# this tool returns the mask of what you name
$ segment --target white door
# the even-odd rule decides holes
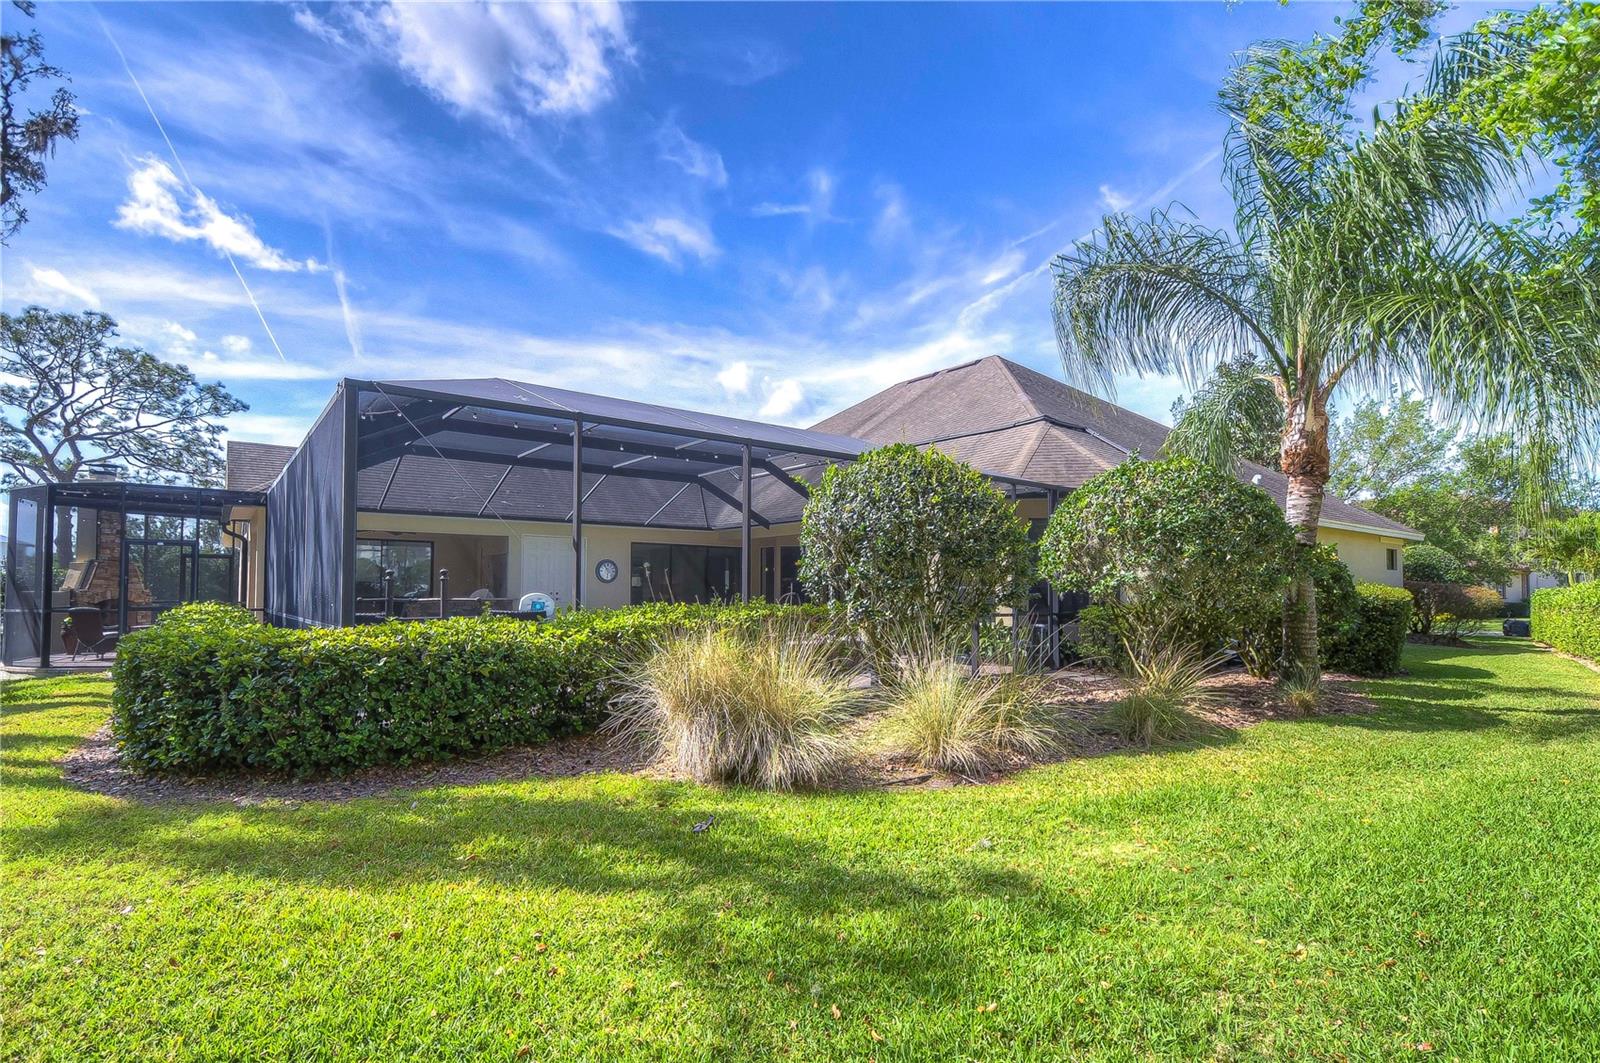
[[[539,592],[551,596],[560,608],[572,605],[574,566],[571,541],[568,537],[540,535],[524,535],[521,540],[521,594]]]

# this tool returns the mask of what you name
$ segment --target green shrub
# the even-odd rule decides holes
[[[1535,591],[1531,597],[1530,622],[1532,637],[1561,651],[1590,659],[1600,659],[1600,583],[1590,581],[1566,587],[1548,588]]]
[[[1424,542],[1406,547],[1403,552],[1404,560],[1404,574],[1406,582],[1441,583],[1465,583],[1469,578],[1467,569],[1455,556],[1436,546]]]
[[[1331,545],[1321,544],[1302,556],[1302,562],[1310,567],[1316,592],[1320,657],[1326,659],[1335,640],[1347,632],[1356,619],[1358,602],[1353,576]],[[1241,662],[1249,674],[1258,678],[1273,675],[1282,655],[1282,603],[1273,604],[1240,633],[1237,646]]]
[[[1145,630],[1160,626],[1168,639],[1213,650],[1239,638],[1244,628],[1275,608],[1281,613],[1283,592],[1296,562],[1293,535],[1276,504],[1264,490],[1242,483],[1235,477],[1184,458],[1153,462],[1131,459],[1075,489],[1052,516],[1040,547],[1041,572],[1060,589],[1089,592],[1123,613],[1128,623]]]
[[[779,791],[815,785],[836,771],[849,754],[841,729],[859,695],[852,685],[853,673],[826,640],[798,628],[753,633],[711,626],[668,638],[624,677],[608,728],[627,738],[641,739],[676,768],[700,781],[740,783]]]
[[[1054,711],[1045,703],[1043,677],[1022,673],[972,676],[966,664],[936,651],[920,650],[907,655],[895,676],[887,683],[884,701],[887,710],[877,730],[888,749],[912,757],[921,766],[935,770],[964,772],[982,770],[1006,753],[1043,754],[1057,747],[1058,733]]]
[[[1345,630],[1335,635],[1327,645],[1324,665],[1327,670],[1370,676],[1388,675],[1399,671],[1401,655],[1411,623],[1412,596],[1405,588],[1373,583],[1358,583],[1355,588],[1357,603],[1354,620]]]
[[[1484,622],[1499,615],[1504,603],[1498,592],[1486,587],[1447,583],[1415,581],[1407,579],[1404,587],[1413,596],[1412,632],[1424,635],[1435,634],[1454,639],[1481,630]]]
[[[645,646],[676,628],[720,622],[748,624],[778,607],[682,607],[578,613],[543,625],[505,618],[459,618],[330,629],[285,630],[259,623],[235,606],[191,605],[169,611],[153,626],[123,638],[113,668],[113,731],[128,764],[141,771],[190,773],[233,769],[301,775],[432,760],[493,748],[534,743],[594,727],[603,718],[619,670]]]
[[[801,578],[812,597],[832,603],[864,637],[879,666],[906,632],[933,631],[952,640],[970,636],[971,623],[989,619],[999,605],[1023,601],[1032,578],[1033,557],[1025,523],[1018,517],[1014,505],[979,472],[939,452],[900,444],[873,450],[851,465],[829,467],[805,508],[800,539],[802,549]]]

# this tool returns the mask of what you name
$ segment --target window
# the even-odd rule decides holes
[[[383,574],[386,569],[394,573],[393,594],[395,598],[406,599],[431,597],[433,569],[433,545],[431,541],[379,540],[357,540],[355,591],[357,598],[384,598]]]
[[[1395,548],[1386,548],[1386,567],[1388,571],[1397,571],[1399,566],[1399,551]]]
[[[737,600],[740,591],[739,580],[740,551],[736,548],[644,543],[634,543],[631,547],[631,600],[633,604],[655,601],[694,603]]]

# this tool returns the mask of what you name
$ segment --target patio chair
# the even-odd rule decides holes
[[[104,628],[104,618],[100,608],[84,606],[69,608],[63,630],[64,642],[71,642],[71,658],[75,660],[83,653],[93,653],[99,658],[103,658],[106,652],[114,650],[120,637],[120,631],[107,632]]]

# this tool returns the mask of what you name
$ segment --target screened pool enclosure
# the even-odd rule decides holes
[[[564,608],[646,602],[798,598],[799,522],[811,488],[830,465],[852,462],[873,445],[860,439],[500,379],[393,381],[343,380],[299,447],[283,452],[252,492],[94,482],[19,489],[12,497],[4,660],[47,665],[60,656],[107,653],[121,634],[145,625],[173,605],[196,600],[237,600],[282,626],[341,626],[371,620],[516,610],[519,599],[536,592]],[[1060,492],[1049,485],[991,475],[1001,490],[1047,514]]]
[[[166,609],[191,601],[247,601],[249,594],[247,565],[248,529],[232,517],[236,507],[263,504],[260,493],[91,480],[21,488],[11,491],[5,581],[4,663],[21,667],[44,667],[86,657],[102,659],[113,652],[120,633],[150,624]]]

